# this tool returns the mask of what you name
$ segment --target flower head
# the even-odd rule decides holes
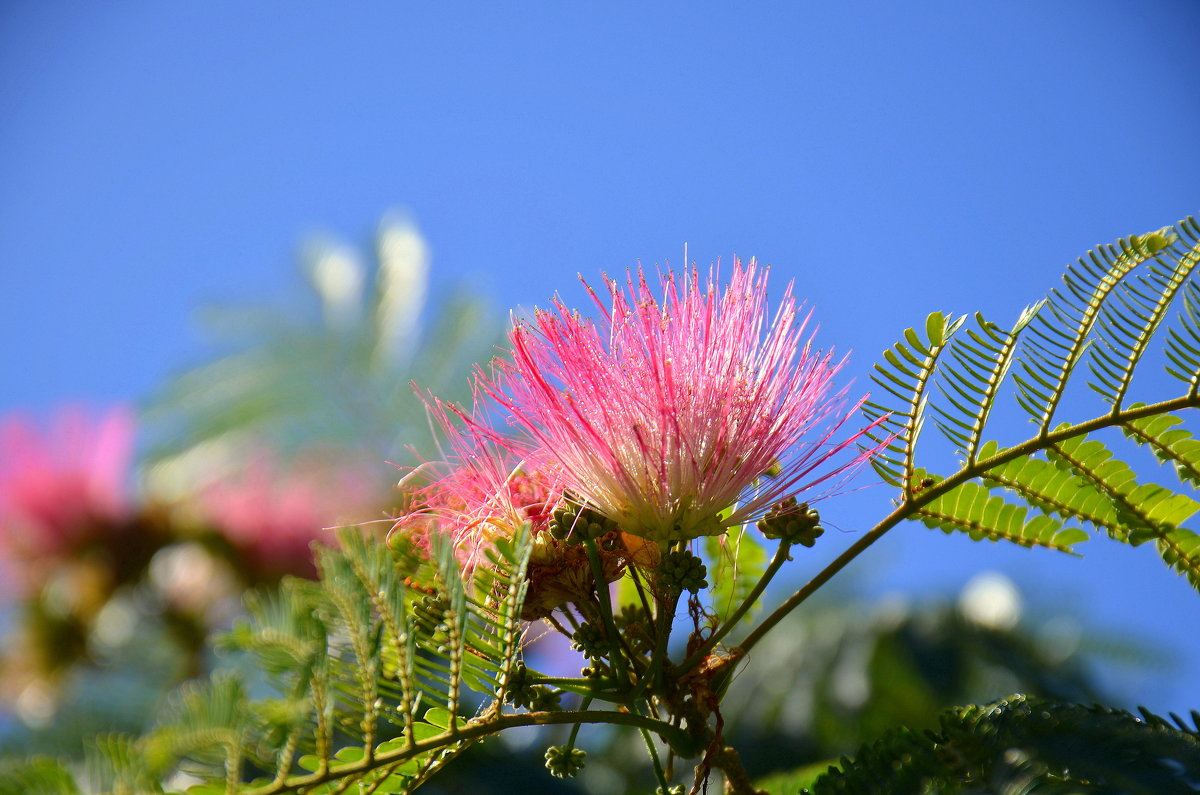
[[[9,552],[32,558],[63,555],[88,542],[99,528],[107,527],[125,518],[129,510],[127,489],[133,445],[133,419],[126,410],[113,410],[93,420],[82,408],[63,408],[44,428],[24,416],[11,416],[0,423],[0,538]]]
[[[476,382],[521,433],[508,443],[531,469],[555,473],[560,487],[585,506],[608,517],[624,531],[663,543],[723,533],[726,529],[759,518],[786,497],[812,490],[866,460],[857,450],[840,464],[830,462],[862,434],[833,439],[859,406],[843,412],[845,390],[833,386],[842,362],[812,348],[788,286],[772,319],[767,316],[766,271],[753,262],[735,262],[728,286],[722,292],[713,273],[705,282],[696,271],[663,274],[661,299],[653,293],[641,269],[623,285],[609,279],[606,302],[588,288],[602,316],[594,323],[556,300],[551,310],[537,312],[532,322],[517,322],[510,336],[512,357],[496,361],[491,374],[478,370]]]

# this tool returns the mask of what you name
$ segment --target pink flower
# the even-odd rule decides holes
[[[134,429],[132,415],[125,409],[115,409],[93,420],[82,408],[64,408],[43,428],[26,416],[9,416],[0,426],[0,539],[8,557],[33,560],[70,554],[101,530],[121,523],[129,512],[127,485],[132,454]]]
[[[654,296],[641,269],[623,287],[610,279],[607,305],[588,287],[602,315],[598,322],[589,321],[556,300],[551,311],[538,311],[531,324],[517,323],[511,333],[511,358],[496,361],[491,375],[477,370],[477,383],[521,434],[507,443],[532,471],[554,472],[559,486],[575,500],[611,518],[624,531],[663,543],[723,533],[727,528],[755,520],[789,496],[802,495],[807,502],[828,495],[829,481],[860,465],[869,455],[856,449],[838,464],[832,460],[862,436],[862,431],[836,438],[859,404],[844,412],[845,391],[832,383],[843,362],[812,348],[788,286],[771,322],[767,322],[766,269],[736,261],[728,286],[722,293],[712,275],[703,283],[695,270],[662,275],[662,300]],[[476,434],[486,433],[482,422],[476,422]]]
[[[450,536],[461,561],[470,568],[476,562],[481,549],[496,538],[510,538],[528,521],[535,536],[546,530],[552,513],[561,499],[561,491],[551,474],[531,473],[525,470],[504,439],[489,431],[477,417],[469,417],[458,409],[431,398],[427,402],[430,413],[446,433],[449,449],[444,462],[427,462],[414,470],[401,481],[400,486],[414,502],[411,509],[398,520],[388,538],[406,536],[411,543],[428,550],[428,532],[439,532]]]
[[[468,571],[483,562],[483,552],[494,542],[513,538],[521,528],[528,526],[533,541],[525,576],[529,584],[521,615],[526,620],[541,619],[566,603],[589,601],[596,588],[585,549],[554,537],[549,529],[555,512],[565,502],[555,471],[527,470],[502,438],[487,429],[478,416],[470,417],[434,399],[429,404],[431,413],[446,431],[451,450],[445,462],[424,464],[400,482],[413,501],[409,511],[399,519],[389,535],[389,544],[406,543],[419,552],[429,552],[433,535],[447,536]],[[614,532],[599,553],[605,582],[616,581],[629,565],[647,566],[657,561],[657,546],[650,551],[645,540]],[[463,422],[455,423],[450,415],[457,415]]]

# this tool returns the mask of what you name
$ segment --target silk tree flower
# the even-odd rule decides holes
[[[444,432],[448,448],[441,461],[427,461],[407,474],[398,485],[412,505],[399,518],[389,534],[389,544],[402,537],[421,550],[429,551],[431,533],[441,533],[452,539],[458,559],[468,570],[475,565],[488,544],[500,538],[511,538],[522,525],[529,523],[536,537],[547,529],[552,511],[562,496],[552,477],[522,471],[520,463],[486,426],[455,407],[426,396],[428,412]]]
[[[61,409],[44,427],[26,416],[13,415],[0,423],[0,558],[29,587],[35,587],[39,577],[59,561],[78,554],[87,547],[104,545],[111,536],[120,534],[131,513],[128,487],[135,424],[129,411],[118,408],[93,418],[81,407]]]
[[[551,310],[538,311],[530,322],[516,322],[510,335],[511,355],[494,362],[491,371],[476,370],[477,386],[520,433],[512,448],[531,469],[558,472],[559,486],[579,503],[607,516],[623,530],[663,544],[726,532],[728,528],[758,519],[786,498],[799,495],[810,502],[828,494],[839,480],[870,457],[853,446],[864,432],[842,434],[843,425],[856,413],[861,401],[844,411],[846,389],[834,387],[834,378],[845,361],[814,349],[788,285],[771,320],[767,314],[767,269],[736,261],[727,287],[722,291],[713,272],[704,282],[695,270],[661,276],[662,298],[655,297],[641,269],[623,285],[609,279],[607,303],[584,283],[600,312],[598,321],[588,320],[556,299]]]

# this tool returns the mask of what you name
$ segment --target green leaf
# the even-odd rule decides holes
[[[441,708],[434,708],[427,711],[424,716],[424,720],[430,724],[444,730],[448,730],[454,722],[454,715],[448,710]]]
[[[81,791],[72,774],[59,761],[44,757],[35,757],[28,760],[0,762],[0,792],[27,795],[79,795]]]
[[[926,335],[931,347],[937,347],[943,345],[945,340],[946,324],[946,319],[944,314],[940,312],[933,312],[927,316],[925,325]]]
[[[754,780],[754,789],[763,790],[774,795],[791,795],[811,786],[832,767],[837,766],[839,759],[830,759],[802,766],[798,768],[784,772],[774,773],[766,777]]]

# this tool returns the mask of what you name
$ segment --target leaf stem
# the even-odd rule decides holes
[[[575,723],[571,728],[568,740],[566,744],[568,748],[574,748],[579,731],[582,725],[581,723]],[[586,712],[590,707],[593,697],[587,696],[581,702],[579,711]],[[644,729],[639,730],[648,734],[648,730]]]
[[[639,730],[644,740],[651,758],[656,777],[662,792],[665,794],[669,787],[669,781],[667,778],[652,736],[648,729],[642,728]]]

